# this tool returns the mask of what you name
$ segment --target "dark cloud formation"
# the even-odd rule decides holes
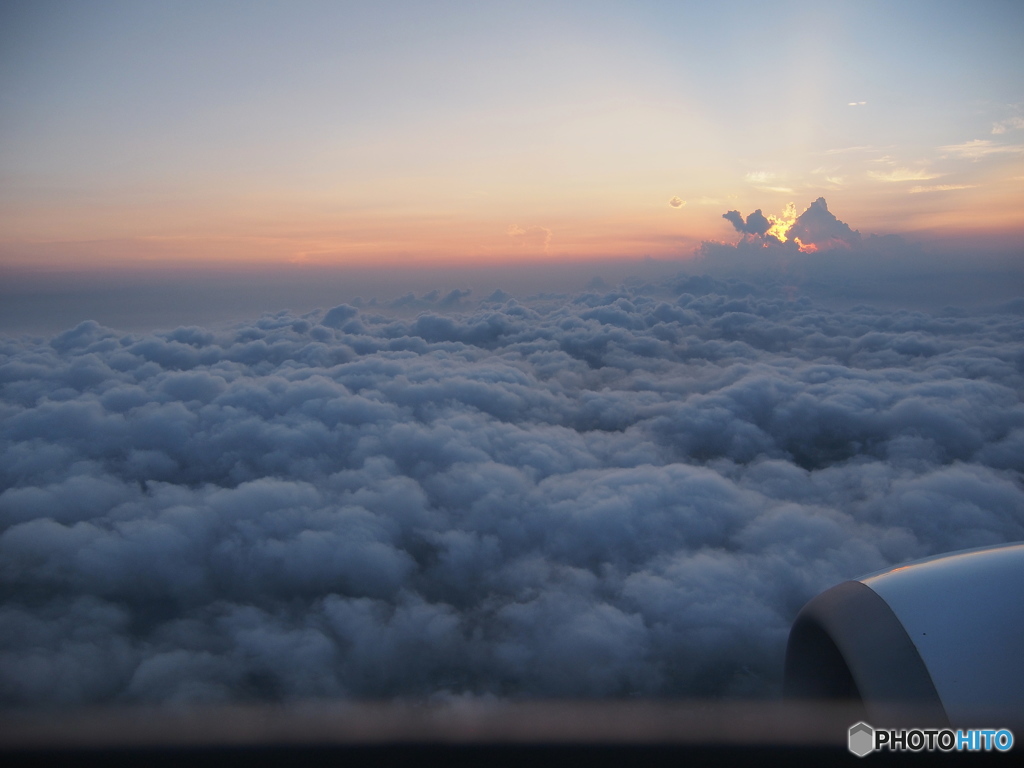
[[[563,696],[771,695],[777,692],[787,628],[805,600],[843,579],[927,554],[1024,538],[1024,353],[1020,302],[991,313],[939,313],[827,308],[734,281],[681,276],[673,281],[518,302],[499,292],[459,315],[430,310],[409,317],[345,305],[303,316],[282,312],[222,332],[186,326],[162,334],[124,335],[88,321],[49,340],[0,339],[0,699],[6,706],[434,695]],[[430,300],[463,304],[463,291]]]
[[[1024,294],[1024,279],[1019,252],[985,253],[979,250],[960,253],[938,253],[897,235],[862,234],[831,214],[824,198],[818,198],[799,215],[791,204],[781,216],[768,218],[769,228],[762,234],[757,234],[764,226],[755,210],[745,221],[737,210],[722,215],[744,234],[736,243],[704,241],[696,251],[697,260],[689,268],[712,276],[762,286],[778,286],[790,297],[803,296],[848,307],[867,302],[887,307],[933,311],[951,306],[992,309]]]
[[[860,243],[860,233],[852,229],[828,210],[824,197],[819,197],[798,217],[787,233],[789,238],[795,238],[806,244],[812,244],[820,249],[828,249],[838,247],[852,247]]]
[[[852,229],[829,211],[825,199],[819,196],[803,213],[793,219],[794,212],[791,205],[788,217],[772,220],[765,216],[759,208],[744,219],[740,212],[735,210],[726,212],[722,217],[731,222],[735,230],[744,234],[746,241],[762,246],[785,247],[790,251],[803,250],[829,250],[835,248],[849,248],[859,246],[861,242],[860,232]],[[779,224],[773,229],[773,223]]]
[[[765,234],[771,226],[771,222],[763,215],[761,210],[758,209],[748,216],[745,222],[739,211],[734,210],[726,212],[722,217],[730,221],[738,232],[760,236]]]

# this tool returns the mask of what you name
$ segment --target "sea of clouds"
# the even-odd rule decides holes
[[[403,316],[377,306],[340,306],[299,316],[283,311],[221,331],[194,327],[127,335],[88,321],[49,339],[0,337],[0,703],[9,706],[427,696],[590,697],[776,695],[789,625],[805,600],[845,579],[921,556],[1024,538],[1024,302],[987,310],[929,312],[824,306],[780,288],[682,275],[662,282],[518,301],[499,293],[473,305],[464,293],[427,297]]]

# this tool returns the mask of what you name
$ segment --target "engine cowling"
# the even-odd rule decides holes
[[[815,597],[799,613],[791,630],[786,655],[784,690],[787,698],[859,700],[866,718],[877,724],[914,723],[958,727],[1024,726],[1024,542],[962,551],[913,562],[840,584]]]

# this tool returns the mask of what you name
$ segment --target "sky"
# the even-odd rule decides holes
[[[7,272],[311,265],[420,267],[643,257],[687,259],[706,241],[728,240],[735,235],[720,215],[734,209],[779,215],[793,202],[799,211],[821,196],[860,232],[902,235],[940,250],[1018,248],[1024,226],[1024,7],[1010,0],[975,2],[696,3],[684,2],[349,3],[345,2],[43,2],[0,3],[0,268]]]
[[[0,2],[0,708],[356,699],[779,697],[787,631],[804,602],[839,582],[932,554],[1024,539],[1024,7],[1020,2],[628,3]]]

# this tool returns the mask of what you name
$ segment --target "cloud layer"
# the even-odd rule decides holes
[[[770,695],[777,692],[788,625],[806,599],[841,580],[908,559],[965,547],[1024,539],[1023,313],[1019,302],[987,314],[828,309],[733,281],[681,276],[668,282],[518,302],[498,293],[472,310],[450,315],[432,309],[404,319],[346,305],[300,317],[282,311],[220,333],[192,326],[149,335],[124,335],[88,321],[47,341],[0,339],[0,700],[7,706],[425,695],[582,696]]]

